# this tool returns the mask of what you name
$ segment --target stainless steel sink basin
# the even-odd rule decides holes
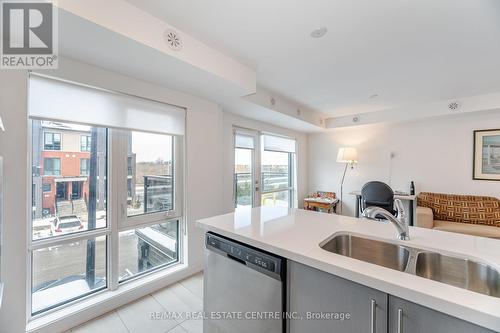
[[[444,283],[473,291],[487,295],[496,297],[500,297],[500,273],[494,268],[486,264],[471,260],[459,258],[432,252],[422,252],[418,254],[416,262],[416,275]]]
[[[409,252],[406,248],[390,243],[359,237],[349,234],[340,234],[325,242],[320,246],[325,250],[338,254],[389,268],[401,271],[404,271],[407,265],[409,257]]]
[[[490,296],[500,298],[500,273],[496,268],[484,263],[474,260],[451,255],[447,255],[416,248],[358,236],[348,233],[341,233],[333,236],[320,243],[320,247],[326,251],[407,273]]]

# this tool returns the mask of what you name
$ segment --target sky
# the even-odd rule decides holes
[[[159,159],[166,161],[172,160],[172,136],[168,135],[157,134],[141,132],[134,132],[132,134],[132,150],[136,155],[136,163],[143,162],[153,162]]]
[[[266,151],[262,151],[261,154],[262,165],[288,165],[288,154],[286,153],[270,152]],[[252,162],[252,155],[250,149],[235,149],[235,165],[250,165]]]

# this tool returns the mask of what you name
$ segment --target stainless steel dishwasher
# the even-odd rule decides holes
[[[203,333],[284,333],[285,327],[282,316],[285,303],[285,269],[286,261],[282,258],[209,232],[205,238],[204,305],[204,316]]]

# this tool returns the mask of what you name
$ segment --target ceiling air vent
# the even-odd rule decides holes
[[[450,102],[448,105],[448,109],[452,111],[457,111],[460,107],[460,103],[455,101],[454,102]]]
[[[182,49],[182,40],[180,36],[175,30],[168,29],[164,32],[163,36],[166,44],[173,50],[178,51]]]

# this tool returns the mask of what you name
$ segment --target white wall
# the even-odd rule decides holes
[[[236,115],[228,112],[223,112],[223,128],[222,126],[223,145],[223,212],[230,212],[234,210],[233,184],[234,164],[233,130],[234,126],[286,136],[297,139],[297,194],[299,207],[303,205],[301,199],[305,196],[307,189],[307,134],[275,126]]]
[[[500,197],[500,182],[472,180],[473,130],[480,129],[500,128],[500,110],[497,111],[458,115],[401,123],[369,125],[338,129],[309,136],[309,191],[326,190],[340,191],[340,183],[344,165],[335,162],[338,148],[342,146],[352,146],[358,148],[359,164],[352,170],[348,170],[344,187],[344,215],[353,215],[355,210],[355,198],[345,193],[360,189],[363,184],[371,180],[380,180],[389,184],[395,189],[409,191],[410,180],[415,182],[417,192],[426,191],[447,193],[487,195]],[[390,157],[393,152],[395,157]]]
[[[0,114],[5,126],[6,132],[0,131],[0,155],[4,157],[4,203],[3,242],[1,250],[1,279],[5,284],[4,294],[0,314],[0,333],[25,332],[26,284],[27,238],[27,217],[28,208],[27,181],[29,170],[27,160],[27,104],[27,71],[0,70]]]

